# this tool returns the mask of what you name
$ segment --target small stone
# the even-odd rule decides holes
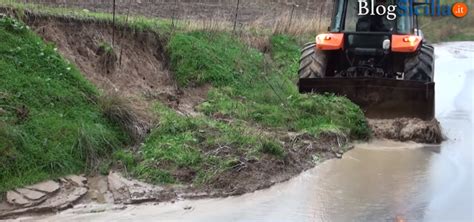
[[[137,203],[149,201],[157,199],[160,194],[164,189],[160,186],[156,186],[144,183],[139,181],[126,179],[119,173],[114,172],[110,172],[108,176],[108,186],[110,191],[113,195],[115,203]]]
[[[60,185],[58,183],[51,180],[49,181],[48,181],[40,183],[27,187],[29,189],[31,189],[40,191],[45,192],[49,194],[55,192],[60,189]]]
[[[9,203],[15,205],[26,205],[30,203],[28,200],[18,193],[14,191],[8,191],[6,196],[8,204]]]
[[[184,210],[191,210],[192,208],[192,206],[186,206],[185,205]]]
[[[23,196],[30,200],[38,200],[45,196],[45,193],[40,192],[28,189],[22,188],[18,188],[20,189],[16,189],[17,192]]]
[[[126,185],[122,180],[120,174],[116,173],[115,173],[111,171],[108,176],[108,187],[111,192],[113,196],[113,198],[116,203],[129,202],[130,196],[129,190],[128,189]]]
[[[73,203],[85,195],[88,191],[88,189],[84,187],[75,187],[68,191],[61,192],[57,195],[51,198],[46,200],[42,207],[44,208],[61,210],[73,205]]]
[[[338,153],[336,153],[336,157],[338,158],[342,158],[342,154]]]
[[[74,185],[82,187],[87,183],[87,178],[86,178],[82,176],[75,175],[71,175],[66,177],[65,177],[68,181],[72,182]]]

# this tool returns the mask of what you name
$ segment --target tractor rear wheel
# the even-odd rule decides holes
[[[300,63],[298,74],[299,74],[299,79],[314,78],[324,78],[326,70],[327,62],[327,58],[326,54],[322,51],[316,48],[316,44],[313,42],[305,44],[304,48],[301,50],[301,54]]]
[[[406,80],[412,80],[426,82],[432,82],[434,79],[434,50],[433,46],[426,44],[422,44],[421,48],[419,52],[413,55],[408,57],[405,61],[404,78]]]

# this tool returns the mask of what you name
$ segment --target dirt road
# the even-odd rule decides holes
[[[412,143],[397,143],[385,141],[379,141],[369,144],[360,144],[353,150],[345,154],[342,160],[331,160],[285,183],[276,185],[269,189],[237,197],[191,201],[181,201],[170,204],[129,206],[124,210],[104,206],[72,209],[51,217],[45,217],[43,221],[236,221],[392,221],[396,220],[415,221],[469,221],[473,220],[472,163],[473,155],[472,106],[472,87],[474,75],[474,42],[443,43],[436,46],[437,116],[443,127],[448,140],[441,145],[428,147]]]

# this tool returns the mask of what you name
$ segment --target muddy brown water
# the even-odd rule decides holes
[[[427,146],[414,143],[400,143],[388,141],[377,141],[367,144],[358,144],[340,160],[329,160],[291,180],[264,190],[236,197],[190,201],[180,201],[173,203],[129,206],[124,210],[107,210],[103,212],[89,213],[72,209],[50,217],[41,218],[45,221],[130,221],[290,221],[473,221],[473,179],[472,106],[474,67],[474,42],[443,43],[436,46],[437,118],[441,123],[448,140],[439,146]],[[39,218],[28,218],[35,220]]]

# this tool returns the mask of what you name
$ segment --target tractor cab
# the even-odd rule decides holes
[[[401,4],[396,0],[335,0],[334,9],[331,24],[327,33],[317,35],[315,42],[307,43],[302,51],[299,73],[299,86],[300,92],[328,92],[346,96],[361,106],[368,116],[376,118],[415,117],[431,120],[434,116],[434,48],[425,41],[421,32],[418,28],[418,22],[416,16],[406,15],[402,16],[397,14],[397,7]]]

